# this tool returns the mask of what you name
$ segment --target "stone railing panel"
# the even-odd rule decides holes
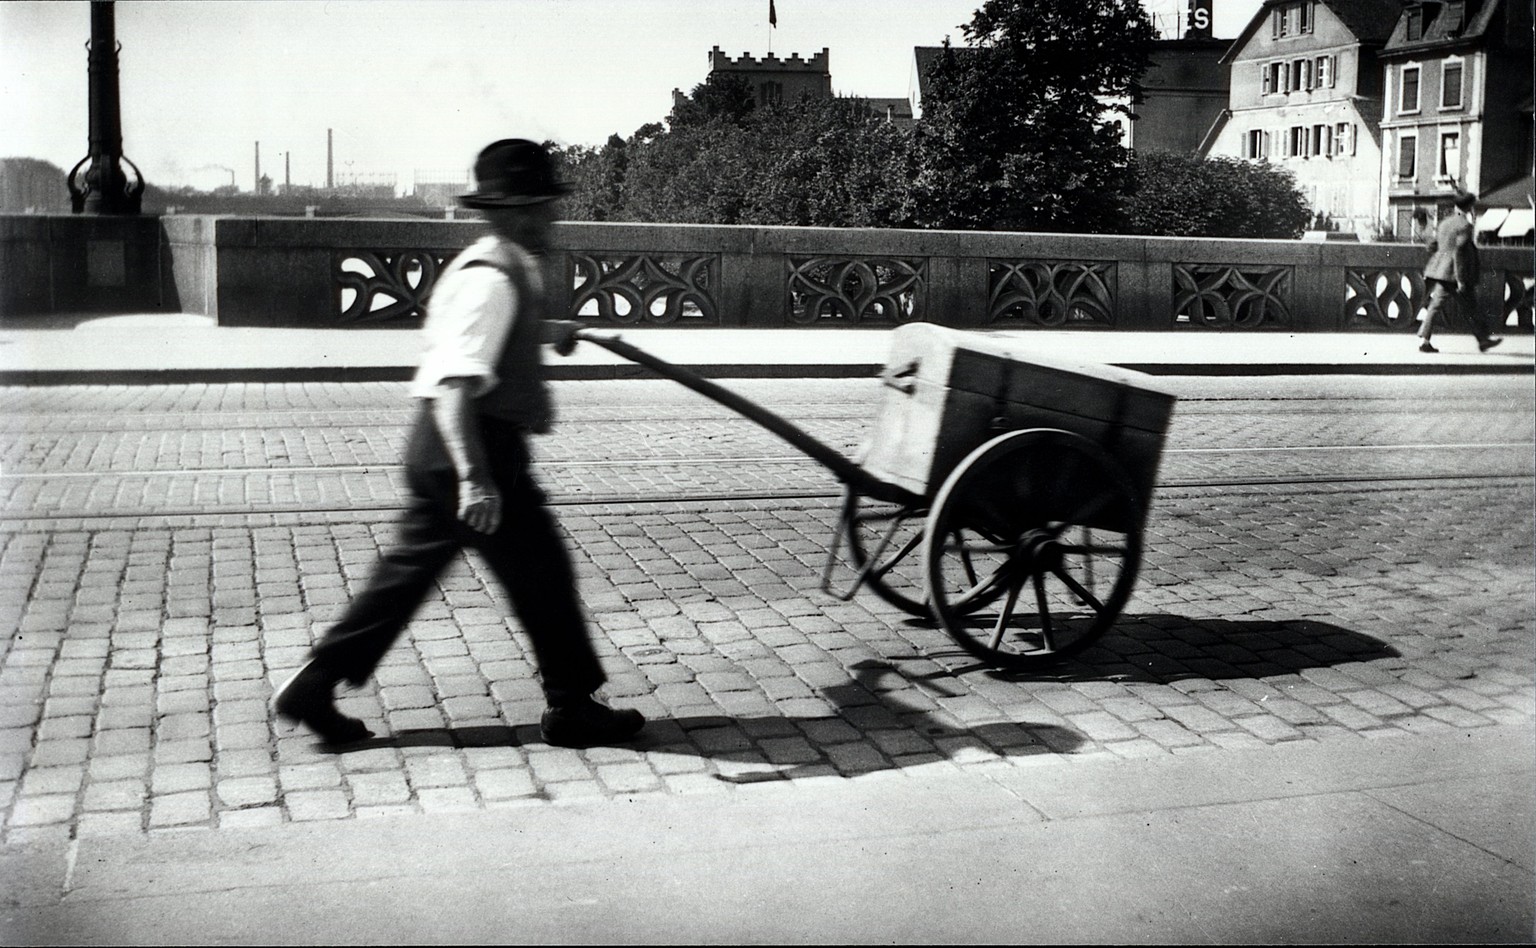
[[[543,265],[555,312],[599,326],[874,329],[917,320],[964,328],[1267,332],[1350,331],[1408,332],[1424,299],[1424,248],[1411,244],[1151,238],[1087,235],[738,226],[651,225],[573,222],[556,225]],[[162,308],[210,314],[227,326],[406,327],[418,326],[432,287],[448,261],[483,232],[477,221],[194,216],[123,218],[0,215],[0,315],[84,309]],[[1485,247],[1480,303],[1511,332],[1532,330],[1532,257],[1529,248]]]
[[[339,251],[333,255],[333,278],[336,285],[337,321],[348,325],[373,325],[405,319],[418,321],[423,317],[426,299],[444,267],[461,249],[373,251],[369,250]]]
[[[998,328],[1116,328],[1118,271],[1115,262],[1090,262],[989,260],[988,325]]]
[[[927,280],[927,260],[923,258],[820,256],[792,256],[788,257],[788,323],[799,326],[890,326],[922,319],[924,314],[924,291]]]
[[[570,268],[568,283],[573,286],[572,299],[566,309],[576,319],[600,324],[681,326],[688,325],[719,326],[720,318],[719,290],[721,263],[719,254],[639,254],[619,252],[581,252],[573,250],[564,252]]]

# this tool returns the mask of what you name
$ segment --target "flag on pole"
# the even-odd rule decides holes
[[[769,0],[769,20],[770,26],[776,28],[777,22],[776,12],[774,0]]]

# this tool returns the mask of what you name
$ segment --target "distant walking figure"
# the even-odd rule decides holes
[[[1476,197],[1465,191],[1458,191],[1455,198],[1456,213],[1441,221],[1426,245],[1431,252],[1424,274],[1429,293],[1429,303],[1423,313],[1419,333],[1419,352],[1430,353],[1439,352],[1430,342],[1436,320],[1449,300],[1470,326],[1481,350],[1485,352],[1504,341],[1489,332],[1477,303],[1476,288],[1480,275],[1480,262],[1473,231]]]
[[[368,679],[443,570],[464,547],[476,548],[504,588],[533,647],[548,708],[540,721],[542,738],[550,744],[581,747],[624,741],[638,734],[645,722],[639,711],[609,709],[592,695],[607,680],[591,644],[568,553],[531,473],[526,434],[548,431],[552,413],[541,361],[541,343],[553,342],[562,353],[574,345],[577,322],[545,319],[545,293],[536,256],[546,247],[556,199],[569,189],[554,178],[552,161],[544,147],[525,139],[496,141],[481,152],[475,166],[477,189],[459,201],[483,212],[491,232],[454,259],[435,285],[423,331],[427,349],[411,386],[420,408],[405,451],[408,504],[400,519],[398,545],[381,556],[365,588],[312,650],[310,661],[276,692],[273,708],[280,718],[304,725],[331,744],[346,744],[371,736],[367,726],[334,707],[334,685],[343,679],[357,687]]]

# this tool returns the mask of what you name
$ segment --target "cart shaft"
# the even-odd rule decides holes
[[[877,478],[836,450],[818,440],[802,429],[762,406],[687,369],[668,362],[623,341],[620,337],[578,329],[576,338],[596,344],[622,357],[645,367],[690,389],[755,422],[781,438],[828,469],[842,482],[858,493],[879,500],[913,506],[920,505],[921,499],[905,489]]]

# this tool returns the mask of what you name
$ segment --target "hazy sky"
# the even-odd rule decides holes
[[[243,191],[252,188],[255,142],[261,142],[262,171],[281,184],[288,151],[293,184],[325,184],[326,129],[334,129],[336,176],[390,174],[409,192],[416,172],[460,172],[491,139],[514,136],[593,145],[667,116],[673,89],[689,90],[705,79],[713,45],[732,55],[812,55],[828,47],[834,91],[872,97],[907,96],[913,47],[958,41],[979,0],[774,0],[779,26],[768,27],[769,0],[120,0],[116,4],[125,153],[154,184],[210,187],[235,181]],[[0,1],[0,156],[36,156],[68,169],[87,154],[89,4],[83,0]],[[1216,36],[1235,37],[1262,0],[1214,0]],[[1180,0],[1146,1],[1170,36],[1185,4]]]

